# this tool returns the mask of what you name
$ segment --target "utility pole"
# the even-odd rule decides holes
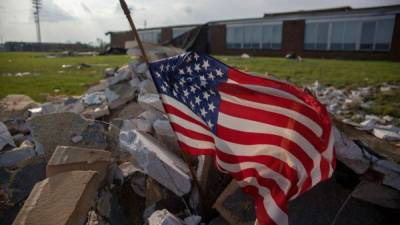
[[[41,4],[41,0],[32,0],[32,1],[34,12],[33,12],[35,20],[36,26],[37,35],[37,39],[38,43],[41,43],[41,39],[40,22],[40,15]]]

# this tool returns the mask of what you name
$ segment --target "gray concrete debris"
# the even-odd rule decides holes
[[[119,135],[120,145],[121,149],[128,152],[134,156],[138,165],[145,173],[176,194],[176,195],[181,196],[187,193],[191,190],[191,179],[188,166],[179,158],[169,151],[164,148],[151,136],[132,129],[124,124]]]
[[[138,61],[134,61],[136,62],[131,63],[131,67],[133,71],[134,72],[138,74],[142,74],[146,73],[146,72],[148,69],[147,64],[143,62]]]
[[[71,139],[72,142],[74,143],[78,143],[83,140],[83,137],[80,135],[75,135],[77,136],[73,136]]]
[[[381,129],[374,128],[373,130],[373,134],[377,137],[381,139],[383,139],[389,141],[400,141],[400,134],[397,133],[392,131]]]
[[[122,120],[135,118],[145,111],[146,110],[142,108],[141,105],[136,102],[132,101],[125,106],[121,110],[116,117],[117,118],[122,119]]]
[[[128,65],[124,65],[126,66],[121,67],[113,76],[107,79],[107,82],[109,86],[117,84],[127,80],[131,79],[132,75],[132,73]]]
[[[106,97],[104,93],[105,92],[93,92],[91,93],[86,93],[86,94],[82,96],[82,102],[86,105],[99,105],[106,101]]]
[[[111,214],[111,205],[112,195],[108,189],[103,189],[98,192],[97,197],[96,203],[96,207],[98,214],[106,218],[110,218]]]
[[[5,153],[0,154],[0,167],[11,167],[16,166],[25,160],[36,156],[37,154],[33,148],[31,147],[22,147],[18,148],[14,148],[13,150],[4,152]]]
[[[184,223],[178,218],[165,209],[161,210],[158,210],[153,213],[148,219],[148,224],[151,225],[184,225]]]
[[[22,143],[23,142],[26,140],[28,140],[28,136],[23,135],[25,134],[19,133],[17,134],[12,137],[16,146],[20,146]]]
[[[10,145],[14,147],[16,146],[11,135],[8,130],[5,124],[1,122],[0,123],[0,152],[6,145]]]
[[[92,119],[97,119],[110,114],[110,112],[108,106],[105,104],[98,106],[90,106],[86,108],[84,112],[82,112],[82,114],[85,118]]]
[[[357,185],[356,189],[352,193],[352,197],[375,204],[385,207],[389,208],[400,209],[400,192],[391,188],[387,187],[375,182],[361,181],[361,183]]]
[[[106,68],[104,71],[104,77],[108,78],[114,76],[115,70],[114,68]]]
[[[110,109],[115,109],[134,99],[136,96],[136,89],[128,84],[129,83],[122,83],[114,85],[106,89],[105,93],[109,106]]]
[[[162,112],[164,112],[163,104],[162,103],[160,98],[158,94],[140,94],[138,98],[138,103],[145,109],[156,109]]]

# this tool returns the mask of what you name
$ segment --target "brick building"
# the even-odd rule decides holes
[[[190,43],[207,42],[207,50],[208,54],[231,55],[245,53],[252,55],[269,56],[282,56],[293,51],[302,57],[359,59],[394,60],[400,61],[400,5],[368,8],[358,8],[344,7],[328,9],[267,14],[259,18],[239,19],[233,20],[215,21],[207,23],[207,33],[206,38],[192,37],[196,40]],[[198,27],[201,25],[186,25],[143,29],[138,31],[145,42],[158,43],[172,43],[171,40],[183,35],[188,31]],[[124,47],[122,43],[131,39],[132,35],[128,32],[110,32],[112,47]]]

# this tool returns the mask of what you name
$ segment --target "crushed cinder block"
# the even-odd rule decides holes
[[[160,110],[158,111],[164,112],[163,106],[160,98],[158,94],[140,94],[138,98],[138,102],[143,108],[148,110],[153,109]]]
[[[128,65],[124,65],[126,66],[122,66],[117,72],[118,73],[114,73],[114,76],[109,77],[107,80],[109,86],[117,84],[128,80],[132,77],[132,73]]]
[[[177,217],[169,212],[168,210],[164,209],[162,210],[158,210],[153,213],[148,219],[148,224],[151,225],[184,225],[184,223]]]
[[[7,128],[5,124],[1,122],[0,123],[0,151],[7,145],[9,145],[15,147],[15,144],[12,137]]]
[[[188,167],[183,160],[179,158],[163,147],[151,136],[141,132],[127,128],[128,127],[123,126],[119,135],[120,145],[121,149],[128,152],[134,156],[139,167],[148,175],[152,177],[164,186],[179,196],[181,196],[189,192],[191,188],[191,181],[190,172]]]
[[[0,155],[0,167],[8,167],[17,166],[17,165],[25,160],[29,159],[36,156],[37,154],[33,147],[18,147],[20,148],[15,148],[12,150],[4,152]]]
[[[120,84],[113,85],[106,89],[105,93],[109,106],[110,109],[115,109],[132,100],[136,97],[136,89],[133,87],[128,83],[118,83]]]
[[[42,225],[46,224],[69,225],[82,225],[86,222],[88,210],[93,207],[99,184],[98,174],[94,171],[71,171],[50,177],[36,184],[14,222],[13,225]]]
[[[397,133],[392,131],[382,129],[374,128],[373,130],[373,134],[377,137],[381,139],[383,139],[389,141],[400,141],[400,134]]]
[[[148,79],[141,81],[139,85],[141,95],[142,94],[148,94],[146,93],[152,94],[156,94],[158,93],[153,81],[149,79]]]
[[[132,102],[129,103],[122,109],[121,110],[116,117],[117,118],[125,120],[126,119],[130,119],[134,118],[138,116],[145,111],[137,102],[132,101]]]
[[[388,208],[399,209],[400,207],[400,192],[389,187],[386,187],[376,182],[361,181],[361,183],[357,185],[356,189],[352,193],[352,197],[375,204]]]
[[[111,163],[111,152],[101,150],[84,148],[68,146],[57,146],[52,156],[48,162],[46,169],[46,173],[47,177],[53,176],[57,174],[75,170],[88,170],[97,171],[99,174],[98,178],[102,181],[105,178],[109,164]]]

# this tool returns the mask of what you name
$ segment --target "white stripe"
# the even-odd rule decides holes
[[[296,96],[291,94],[291,93],[275,88],[257,85],[244,84],[240,83],[237,82],[231,79],[228,79],[227,82],[228,83],[236,84],[243,87],[262,93],[269,94],[275,96],[284,98],[295,101],[306,106],[307,107],[311,107],[303,103],[305,102],[303,101]]]
[[[174,99],[175,98],[170,97],[167,95],[162,94],[161,96],[164,103],[169,104],[173,106],[178,109],[185,114],[195,119],[206,126],[208,125],[194,113],[193,112],[192,110],[185,105]]]
[[[261,103],[250,101],[234,96],[225,93],[221,91],[220,94],[221,95],[221,99],[229,102],[243,105],[249,107],[263,110],[276,113],[281,114],[290,118],[297,121],[310,129],[311,129],[316,136],[321,137],[323,132],[322,128],[316,123],[312,120],[306,116],[293,110],[277,106]]]
[[[267,213],[274,222],[279,225],[288,225],[288,218],[287,214],[283,211],[281,209],[276,203],[274,199],[272,198],[270,190],[266,187],[260,185],[255,178],[251,177],[250,177],[238,182],[239,186],[243,187],[248,186],[253,186],[257,188],[258,190],[259,195],[263,197],[263,201],[264,207]]]
[[[217,157],[216,160],[217,164],[222,168],[227,171],[235,173],[239,172],[246,169],[253,168],[257,170],[261,177],[262,177],[274,180],[285,194],[287,194],[290,188],[291,184],[291,182],[280,174],[260,163],[254,162],[245,162],[232,164],[224,162]]]
[[[177,132],[176,133],[178,140],[192,147],[202,149],[215,149],[215,147],[214,143],[206,141],[199,140],[191,138],[181,133]]]
[[[243,145],[235,143],[230,142],[217,137],[214,138],[216,147],[221,151],[227,154],[238,156],[271,156],[280,160],[288,164],[292,168],[297,171],[298,174],[303,175],[298,177],[298,182],[297,186],[300,188],[304,181],[307,177],[307,173],[305,168],[299,159],[298,159],[288,151],[278,146],[265,144],[249,145]]]
[[[221,112],[220,111],[218,119],[218,124],[233,129],[243,132],[254,133],[265,133],[272,134],[283,137],[297,144],[314,162],[314,166],[312,172],[312,178],[313,182],[318,182],[313,180],[315,179],[320,180],[321,174],[319,167],[321,159],[321,155],[309,141],[296,131],[289,129],[266,124],[259,122],[231,116]],[[284,151],[285,153],[288,151]]]

